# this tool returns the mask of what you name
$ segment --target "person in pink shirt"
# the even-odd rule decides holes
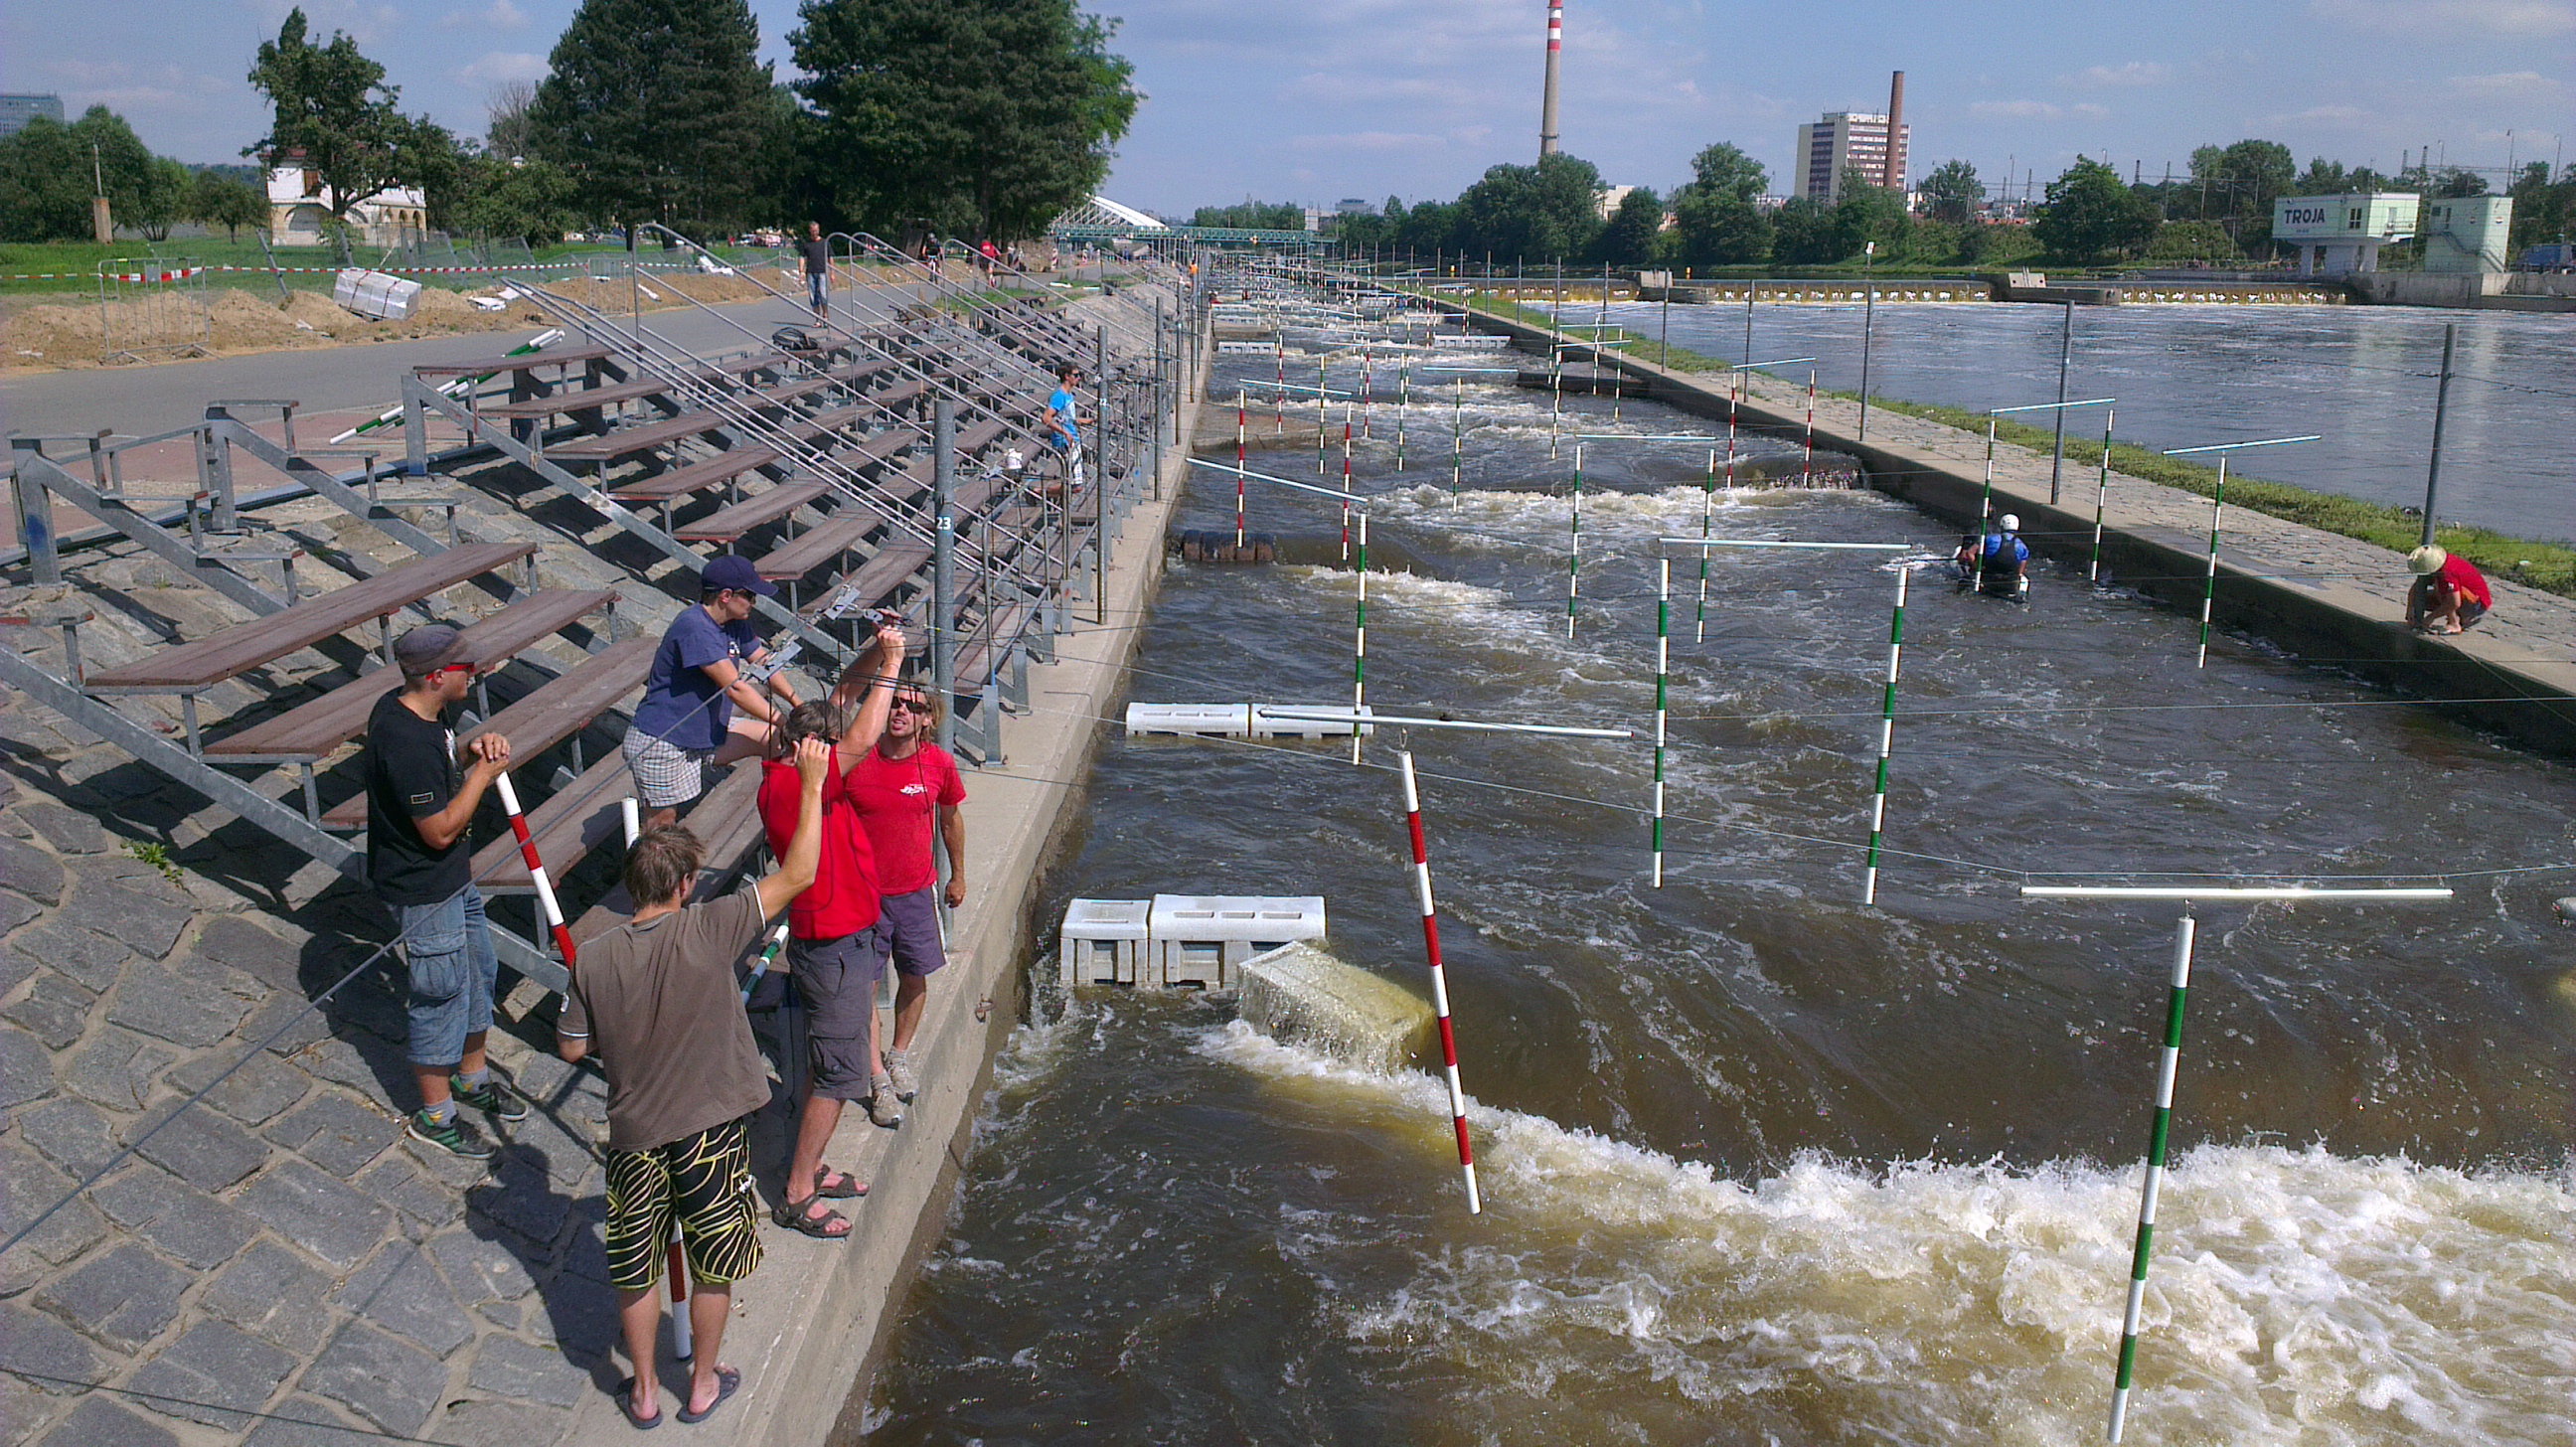
[[[911,1050],[926,1001],[927,977],[945,965],[933,831],[946,852],[950,875],[943,897],[947,908],[960,906],[966,893],[965,835],[961,808],[965,793],[955,758],[930,740],[939,720],[931,693],[914,683],[897,686],[878,745],[847,771],[847,788],[874,854],[883,901],[880,926],[891,935],[891,958],[897,973],[894,1036],[883,1060],[897,1099],[909,1103],[919,1087]]]

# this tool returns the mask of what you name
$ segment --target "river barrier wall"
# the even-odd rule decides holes
[[[2220,534],[2213,624],[2262,638],[2308,659],[2358,673],[2553,756],[2576,758],[2576,600],[2492,577],[2496,608],[2471,631],[2451,638],[2422,635],[2402,622],[2410,575],[2402,556],[2383,547],[2239,508],[2228,508]],[[1944,553],[1978,523],[1984,490],[1983,437],[1881,408],[1870,411],[1864,440],[1858,403],[1818,397],[1814,445],[1855,459],[1870,488],[1905,500],[1957,531],[1930,542]],[[2211,500],[2192,492],[2113,472],[2104,519],[2101,554],[2114,582],[2196,615],[2209,567]],[[2064,586],[2080,586],[2092,552],[2095,472],[2068,462],[2058,503],[2051,504],[2049,455],[1999,443],[1993,485],[1994,511],[2018,513],[2035,554],[2073,569]],[[1741,428],[1792,440],[1804,434],[1804,391],[1758,375],[1745,399],[1730,400],[1725,373],[1689,373],[1609,350],[1598,361],[1641,381],[1648,396],[1695,415],[1722,420],[1733,410]],[[1552,343],[1586,347],[1591,339],[1439,301],[1447,316],[1486,333],[1505,335],[1542,357]]]

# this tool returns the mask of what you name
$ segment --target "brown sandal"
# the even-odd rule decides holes
[[[846,1172],[838,1172],[826,1165],[818,1167],[814,1180],[816,1195],[829,1199],[846,1199],[863,1198],[868,1194],[869,1186]]]
[[[818,1240],[846,1241],[852,1234],[848,1220],[838,1212],[826,1209],[819,1218],[810,1213],[818,1203],[817,1197],[810,1197],[802,1202],[783,1202],[772,1210],[772,1218],[777,1224]]]

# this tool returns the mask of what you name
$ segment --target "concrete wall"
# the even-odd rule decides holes
[[[2379,272],[2345,278],[2354,293],[2372,304],[2454,308],[2553,311],[2576,310],[2576,274],[2488,272],[2447,274]]]

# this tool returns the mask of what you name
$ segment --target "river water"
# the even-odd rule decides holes
[[[2313,433],[2322,440],[2240,457],[2236,466],[2253,475],[2390,504],[2423,504],[2445,322],[2459,326],[2437,506],[2443,519],[2549,540],[2576,537],[2576,315],[2374,307],[2161,304],[2074,309],[2068,398],[2116,397],[2118,438],[2155,449]],[[1981,410],[2055,401],[2064,308],[2037,305],[1881,303],[1871,325],[1870,388],[1874,395]],[[1860,383],[1863,307],[1857,304],[1756,304],[1751,360],[1814,355],[1820,386],[1856,393]],[[1732,362],[1746,360],[1742,306],[1671,306],[1670,342]],[[1618,303],[1608,319],[1647,338],[1662,334],[1664,307]],[[2100,435],[2100,409],[2072,412],[2069,435]],[[1567,305],[1568,324],[1597,322],[1600,307]],[[1804,382],[1803,364],[1777,373]],[[2049,426],[2046,413],[2018,420]]]
[[[1647,886],[1646,744],[1414,733],[1485,1212],[1465,1213],[1442,1089],[1430,1073],[1372,1074],[1253,1032],[1220,1000],[1112,994],[1045,1002],[1005,1051],[951,1228],[913,1293],[866,1411],[872,1443],[2079,1443],[2101,1440],[2138,1202],[2175,910],[2018,902],[2026,871],[2133,881],[2160,871],[2342,875],[2461,870],[2445,907],[2205,907],[2129,1440],[2140,1443],[2564,1443],[2576,1439],[2576,1125],[2576,938],[2549,921],[2566,872],[2489,873],[2568,859],[2572,776],[2316,664],[2231,638],[2196,672],[2190,619],[2049,568],[2026,609],[1959,595],[1924,572],[1912,590],[1880,909],[1857,904],[1893,578],[1876,560],[1732,554],[1711,570],[1706,642],[1696,641],[1697,564],[1676,565],[1669,882]],[[1586,452],[1579,634],[1564,637],[1569,455],[1550,462],[1544,399],[1481,386],[1468,393],[1465,491],[1450,494],[1446,404],[1412,414],[1411,472],[1395,473],[1384,409],[1355,465],[1373,508],[1369,678],[1381,709],[1647,729],[1653,690],[1654,536],[1701,527],[1703,445],[1594,442]],[[1354,770],[1343,745],[1110,740],[1095,769],[1087,828],[1052,900],[1174,892],[1323,894],[1340,958],[1427,993],[1389,736]],[[1348,700],[1353,586],[1330,501],[1255,490],[1252,516],[1290,559],[1270,568],[1174,567],[1144,627],[1131,695],[1143,701]],[[1949,542],[1931,519],[1871,493],[1781,490],[1719,495],[1719,535],[1917,544],[1918,562]],[[1579,399],[1572,430],[1671,433],[1702,425],[1650,405]],[[1177,526],[1230,527],[1233,490],[1203,473]],[[1311,478],[1314,456],[1289,452],[1265,465]]]

